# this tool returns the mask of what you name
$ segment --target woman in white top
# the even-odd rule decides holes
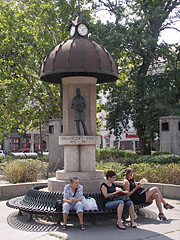
[[[62,229],[65,230],[67,229],[67,218],[70,210],[75,210],[79,218],[80,224],[80,228],[81,230],[85,230],[85,228],[83,224],[83,206],[82,202],[83,196],[83,186],[79,184],[79,179],[76,177],[74,177],[70,179],[70,184],[68,184],[64,187],[63,210],[63,224]]]

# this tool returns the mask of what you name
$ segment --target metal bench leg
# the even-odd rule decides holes
[[[29,222],[33,220],[33,213],[29,213],[27,214],[28,218],[27,222]]]
[[[22,216],[22,212],[19,208],[18,216]]]
[[[60,214],[58,214],[57,219],[57,225],[61,224],[60,223],[60,218],[61,220]]]

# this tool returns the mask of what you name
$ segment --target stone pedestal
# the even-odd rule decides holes
[[[80,181],[80,182],[83,186],[85,192],[97,192],[100,190],[100,186],[103,181],[104,183],[104,173],[102,170],[98,170],[86,172],[76,172],[74,171],[70,172],[66,172],[62,170],[58,170],[60,171],[56,171],[56,177],[48,179],[48,189],[51,191],[63,191],[65,185],[69,183],[69,179],[72,177],[78,177]]]
[[[96,171],[95,156],[96,145],[100,144],[101,140],[99,136],[96,135],[96,83],[97,79],[92,77],[68,77],[62,79],[63,87],[63,136],[59,136],[59,145],[64,146],[64,171],[56,171],[56,177],[48,179],[48,189],[51,191],[62,191],[67,183],[69,183],[69,179],[72,177],[78,177],[80,181],[84,188],[84,191],[99,191],[101,183],[104,181],[104,175],[103,171]],[[76,89],[79,88],[82,96],[84,98],[86,107],[84,112],[85,116],[85,122],[88,134],[88,136],[80,136],[77,134],[76,123],[74,120],[74,110],[71,108],[73,99],[76,94]],[[80,132],[83,133],[82,125],[80,125]]]

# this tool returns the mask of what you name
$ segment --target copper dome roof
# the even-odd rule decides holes
[[[103,83],[113,81],[118,79],[117,67],[115,62],[113,58],[110,54],[105,48],[98,44],[93,40],[87,38],[81,37],[74,37],[76,38],[71,38],[64,41],[60,43],[51,50],[44,60],[43,64],[42,64],[40,76],[41,80],[53,83],[60,83],[63,77],[74,76],[89,76],[97,78],[97,83]]]

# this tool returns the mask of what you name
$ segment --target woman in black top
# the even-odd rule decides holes
[[[136,224],[134,222],[134,206],[132,201],[128,201],[124,202],[123,200],[118,200],[112,201],[112,198],[113,194],[111,194],[116,192],[116,187],[114,183],[114,182],[116,179],[116,173],[113,171],[108,171],[106,174],[106,182],[101,184],[101,189],[100,187],[102,198],[102,200],[106,208],[111,209],[117,209],[118,220],[117,221],[117,227],[120,229],[124,230],[126,229],[124,225],[123,227],[122,220],[122,215],[124,207],[125,207],[129,208],[129,212],[131,220],[131,227],[136,228]],[[125,194],[129,192],[121,191],[124,192]],[[117,192],[119,192],[118,190]]]
[[[134,173],[133,169],[129,168],[128,168],[126,172],[125,178],[123,182],[124,189],[129,192],[129,196],[135,205],[136,205],[147,202],[151,202],[155,199],[156,200],[156,204],[159,211],[159,219],[162,220],[167,220],[167,219],[164,214],[162,208],[162,203],[164,204],[164,208],[166,209],[170,209],[174,208],[174,207],[167,203],[163,198],[158,188],[156,187],[144,189],[142,187],[140,184],[136,184],[134,178]]]

